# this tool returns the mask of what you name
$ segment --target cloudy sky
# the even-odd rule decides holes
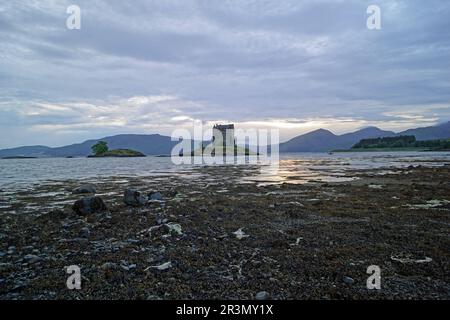
[[[202,121],[207,125],[216,122],[234,122],[239,127],[280,128],[282,140],[321,127],[337,133],[347,132],[371,125],[396,131],[411,127],[431,125],[450,120],[450,1],[338,0],[248,0],[152,0],[114,1],[17,0],[0,2],[0,148],[34,144],[56,146],[119,133],[160,133],[169,135],[176,128],[191,126],[193,121]],[[70,30],[66,28],[67,6],[75,4],[81,8],[81,30]],[[371,3],[381,7],[381,30],[368,30],[366,9]]]

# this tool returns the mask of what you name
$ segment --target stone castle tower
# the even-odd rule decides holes
[[[212,140],[214,145],[219,146],[216,144],[222,144],[223,148],[234,148],[235,144],[234,129],[234,124],[230,124],[224,125],[215,124],[213,128],[213,136]]]

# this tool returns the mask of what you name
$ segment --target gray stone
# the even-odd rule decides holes
[[[73,206],[72,209],[78,214],[83,216],[107,210],[107,208],[103,201],[100,197],[94,197],[87,197],[76,201]]]
[[[90,193],[95,194],[96,192],[96,191],[95,187],[91,184],[86,184],[74,189],[72,192],[74,194],[85,194]]]
[[[127,188],[124,193],[124,196],[123,200],[125,204],[132,206],[142,206],[146,204],[147,200],[145,196],[135,189],[131,188]]]
[[[352,277],[344,276],[343,278],[343,282],[349,285],[352,285],[354,283],[354,279],[350,278]]]
[[[27,263],[32,264],[36,263],[42,260],[42,258],[36,255],[32,254],[27,254],[24,258],[24,259]]]
[[[132,270],[130,269],[134,269],[136,268],[136,264],[128,264],[128,262],[122,260],[121,263],[120,267],[124,270],[127,271]]]
[[[80,234],[80,237],[86,238],[90,236],[90,231],[88,227],[83,227],[80,231],[79,236]]]
[[[163,199],[163,197],[161,193],[159,192],[151,192],[148,196],[149,200],[153,200],[162,201]]]
[[[16,283],[15,283],[13,288],[9,291],[13,292],[22,290],[27,287],[28,283],[24,281],[20,281]]]
[[[109,270],[113,270],[118,268],[118,265],[115,263],[111,262],[107,262],[100,266],[101,269],[106,271]]]
[[[164,224],[168,222],[168,219],[166,218],[162,218],[164,219],[158,218],[160,219],[157,219],[156,223],[160,225],[160,224]]]
[[[270,295],[269,293],[265,291],[260,291],[262,292],[258,292],[255,297],[256,300],[266,300],[270,299]]]

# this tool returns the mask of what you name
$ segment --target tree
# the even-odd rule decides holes
[[[108,150],[107,142],[103,141],[100,141],[91,147],[91,148],[93,152],[95,155],[99,155],[107,152]]]

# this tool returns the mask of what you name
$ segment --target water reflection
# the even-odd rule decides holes
[[[333,154],[315,153],[280,154],[279,166],[255,165],[229,165],[201,166],[190,164],[174,165],[169,158],[154,157],[138,158],[78,158],[16,159],[0,160],[0,188],[11,187],[32,188],[34,184],[46,183],[51,182],[56,184],[62,181],[83,179],[98,182],[109,177],[115,177],[115,183],[127,183],[131,177],[148,177],[154,180],[159,178],[163,179],[176,175],[177,178],[194,180],[199,179],[215,181],[213,179],[237,177],[239,182],[246,183],[272,184],[277,183],[305,183],[311,181],[326,181],[331,182],[348,181],[354,179],[352,171],[368,169],[380,169],[377,174],[391,173],[393,168],[406,167],[410,165],[435,166],[450,164],[450,152],[409,152],[387,153],[375,152],[373,153],[337,153]]]
[[[446,152],[432,152],[434,153],[415,152],[387,153],[378,152],[374,153],[355,153],[325,154],[288,154],[282,155],[278,167],[268,166],[261,166],[258,173],[254,175],[246,176],[241,179],[243,183],[256,182],[261,185],[288,183],[299,184],[310,182],[344,182],[358,179],[351,173],[359,170],[370,170],[377,169],[376,174],[382,175],[384,174],[393,173],[393,169],[400,168],[405,168],[411,165],[434,166],[438,166],[446,164],[450,164],[450,153]]]

